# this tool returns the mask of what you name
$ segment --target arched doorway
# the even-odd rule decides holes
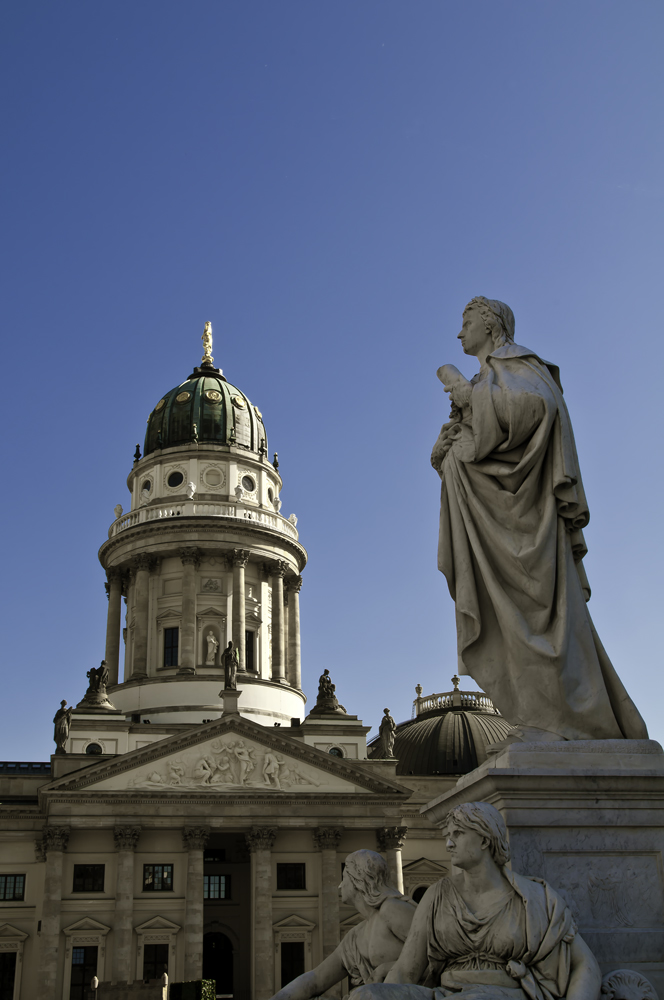
[[[203,941],[203,978],[216,980],[216,997],[232,997],[234,992],[233,985],[233,947],[231,942],[225,934],[217,931],[211,931],[204,934]]]

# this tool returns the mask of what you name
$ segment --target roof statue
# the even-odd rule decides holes
[[[212,346],[213,342],[212,333],[212,326],[211,321],[205,322],[204,331],[201,338],[204,346],[203,355],[201,360],[202,364],[214,366],[214,359],[212,355]]]
[[[452,365],[443,365],[437,373],[451,399],[451,413],[434,446],[430,461],[442,479],[438,565],[445,577],[456,608],[459,665],[488,695],[503,717],[518,729],[508,740],[544,741],[648,738],[645,724],[618,677],[596,633],[586,605],[590,592],[582,561],[587,551],[582,530],[590,520],[570,418],[563,397],[558,368],[530,349],[514,343],[514,316],[507,304],[477,296],[465,308],[459,337],[464,353],[478,358],[481,370],[469,381]]]

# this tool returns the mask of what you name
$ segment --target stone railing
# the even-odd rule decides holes
[[[113,538],[126,529],[136,525],[179,516],[188,517],[221,517],[247,521],[270,529],[285,535],[297,541],[299,537],[296,527],[288,520],[278,514],[249,508],[233,503],[222,503],[198,502],[193,499],[176,503],[168,503],[142,508],[123,514],[109,527],[108,538]]]
[[[414,704],[415,715],[420,715],[433,710],[457,708],[488,712],[496,715],[500,714],[493,704],[490,698],[480,692],[463,692],[456,690],[450,692],[434,694],[428,696],[415,698]]]

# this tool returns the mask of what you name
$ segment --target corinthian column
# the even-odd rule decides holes
[[[395,826],[377,829],[376,833],[379,851],[385,854],[388,868],[388,883],[403,893],[403,883],[401,851],[409,829],[405,826]]]
[[[202,827],[185,827],[183,831],[183,845],[188,851],[188,861],[185,906],[184,940],[185,952],[184,981],[190,981],[202,978],[204,911],[203,880],[204,872],[204,849],[210,833],[210,827]]]
[[[117,862],[115,904],[114,935],[113,978],[118,982],[133,981],[134,977],[131,968],[131,956],[133,928],[134,880],[134,853],[140,832],[140,826],[124,826],[114,828],[115,845],[117,852]]]
[[[272,601],[272,630],[271,634],[272,652],[272,679],[280,681],[285,679],[284,632],[284,605],[283,582],[287,569],[286,563],[282,561],[276,561],[270,564],[269,569],[271,579]]]
[[[37,976],[37,996],[42,1000],[56,1000],[58,995],[57,986],[58,955],[61,913],[63,854],[67,847],[70,831],[69,827],[47,827],[43,829],[42,849],[45,856],[45,876],[44,883],[40,943]]]
[[[254,827],[250,833],[244,834],[251,854],[252,918],[252,964],[254,981],[252,992],[253,1000],[268,1000],[274,993],[274,970],[272,916],[272,887],[271,852],[277,832],[275,827]]]
[[[294,688],[301,689],[301,652],[299,594],[302,584],[302,577],[298,575],[286,579],[285,583],[289,596],[288,633],[288,650],[287,677],[290,683]]]
[[[195,547],[183,547],[179,552],[183,568],[182,601],[181,648],[179,674],[195,674],[196,607],[196,568],[200,562],[200,551]]]
[[[241,549],[234,549],[231,559],[233,568],[232,624],[232,639],[235,647],[239,652],[239,670],[246,670],[246,622],[245,599],[245,568],[248,561],[249,551]]]
[[[108,607],[105,658],[109,674],[109,684],[116,684],[118,680],[120,640],[121,609],[122,593],[122,576],[120,568],[108,568],[107,573],[109,603]]]
[[[152,564],[152,560],[148,554],[140,554],[134,558],[133,567],[135,571],[134,588],[135,624],[133,639],[133,662],[132,676],[147,676],[147,651],[148,629],[149,595],[149,574]]]
[[[315,845],[321,853],[322,881],[321,906],[321,938],[323,958],[327,958],[335,949],[340,942],[339,917],[339,893],[338,888],[341,877],[337,862],[337,854],[342,832],[341,828],[333,827],[314,829],[313,834]],[[333,989],[331,995],[341,995]]]

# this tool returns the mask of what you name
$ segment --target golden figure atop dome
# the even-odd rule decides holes
[[[204,352],[202,358],[202,363],[208,363],[213,366],[214,361],[212,354],[212,325],[209,321],[205,323],[202,339],[204,347]]]

